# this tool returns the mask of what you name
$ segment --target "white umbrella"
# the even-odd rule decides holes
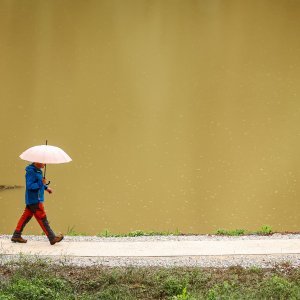
[[[45,145],[41,145],[32,147],[23,152],[20,156],[21,159],[24,160],[31,162],[35,162],[47,164],[57,164],[66,163],[72,161],[68,154],[64,152],[61,148],[55,146],[47,145],[47,141]],[[46,174],[46,170],[45,168],[45,172]]]
[[[35,146],[30,148],[23,152],[20,156],[21,159],[31,162],[37,162],[47,164],[55,164],[66,163],[72,161],[72,159],[60,148],[55,146],[47,145],[38,145],[40,146]]]

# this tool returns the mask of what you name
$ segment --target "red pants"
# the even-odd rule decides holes
[[[43,203],[39,202],[40,203],[29,205],[27,205],[16,227],[15,231],[13,235],[15,237],[20,237],[24,228],[25,228],[26,225],[31,219],[33,215],[50,241],[54,239],[55,235],[51,228],[47,219],[46,212],[45,212]]]

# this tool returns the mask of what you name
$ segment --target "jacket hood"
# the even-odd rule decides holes
[[[38,170],[41,171],[41,170],[37,168],[32,164],[28,165],[25,169],[27,171],[34,170],[34,171]]]

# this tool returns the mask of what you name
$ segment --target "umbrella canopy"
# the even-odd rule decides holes
[[[31,162],[37,162],[47,164],[55,164],[66,163],[72,161],[72,160],[63,150],[58,147],[49,145],[38,145],[40,146],[35,146],[30,148],[23,152],[20,156],[21,159],[24,160]]]

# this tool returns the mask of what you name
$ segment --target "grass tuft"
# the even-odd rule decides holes
[[[271,226],[267,225],[263,225],[259,231],[255,232],[256,234],[263,235],[269,235],[273,234],[273,231]]]
[[[218,229],[215,233],[216,235],[229,236],[235,236],[250,235],[255,235],[253,234],[262,235],[271,235],[274,233],[271,226],[267,225],[263,225],[258,231],[250,232],[252,231],[247,231],[244,229],[227,230],[223,229]]]
[[[217,235],[236,236],[244,235],[246,231],[243,229],[228,230],[222,229],[218,229],[216,232]]]
[[[68,227],[67,230],[66,235],[69,236],[87,236],[87,234],[85,233],[83,233],[75,231],[75,227],[73,225],[72,227]]]
[[[169,231],[146,231],[138,230],[132,231],[128,233],[113,233],[108,230],[109,229],[106,229],[96,235],[99,237],[129,237],[148,236],[167,236],[171,235],[178,236],[182,234],[177,228],[176,231],[173,232]]]

